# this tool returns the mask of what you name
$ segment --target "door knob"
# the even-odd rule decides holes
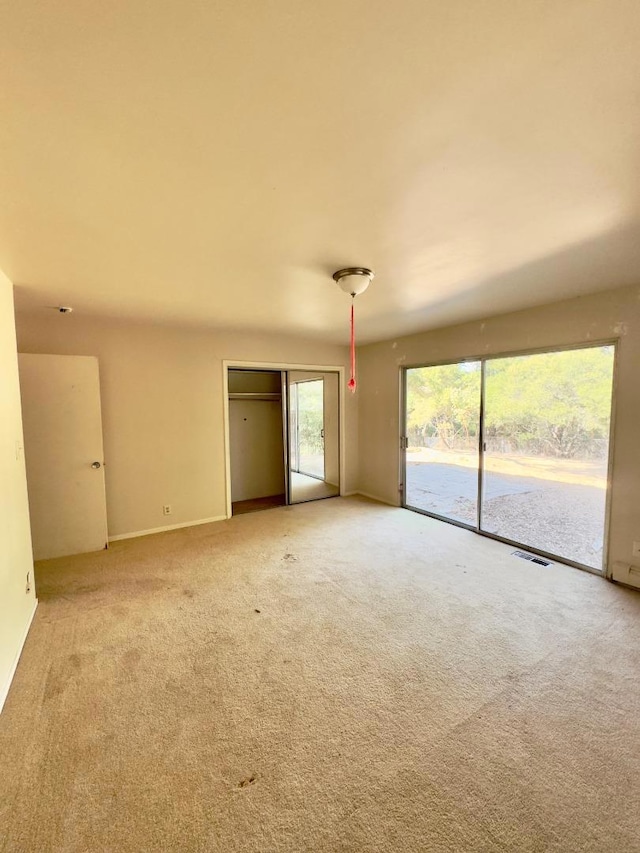
[[[94,461],[91,465],[92,468],[94,469],[98,469],[101,467],[101,463],[98,461]]]

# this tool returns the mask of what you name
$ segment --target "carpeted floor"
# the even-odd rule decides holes
[[[0,723],[0,848],[8,853],[147,853],[151,851],[327,851],[537,851],[623,853],[640,849],[640,595],[574,569],[536,566],[510,556],[509,547],[415,514],[354,498],[329,500],[240,516],[229,521],[115,544],[108,552],[42,563],[37,572],[40,605]]]

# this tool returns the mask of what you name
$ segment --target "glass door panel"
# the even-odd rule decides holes
[[[484,444],[481,530],[547,553],[600,570],[603,564],[614,351],[613,345],[486,360],[485,368]]]
[[[339,454],[339,374],[329,372],[322,373],[299,371],[292,371],[288,373],[290,488],[290,502],[295,503],[338,495],[340,491]]]
[[[406,436],[404,505],[472,526],[477,527],[478,502],[479,432],[481,389],[481,362],[473,361],[430,367],[410,368],[406,370]]]
[[[324,379],[320,379],[294,382],[291,386],[295,389],[292,398],[292,402],[295,407],[294,419],[295,425],[295,433],[293,437],[295,449],[293,471],[323,480],[324,476]]]

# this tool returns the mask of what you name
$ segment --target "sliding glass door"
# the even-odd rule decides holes
[[[479,360],[429,367],[410,368],[406,372],[406,442],[405,505],[441,517],[476,527],[478,510],[479,432],[480,424],[481,368]]]
[[[609,345],[488,359],[431,367],[408,368],[405,372],[404,505],[548,555],[595,570],[602,570],[605,549],[607,488],[613,378],[614,345]]]
[[[484,448],[481,530],[595,569],[603,565],[614,347],[604,346],[488,360],[486,365],[484,427]]]

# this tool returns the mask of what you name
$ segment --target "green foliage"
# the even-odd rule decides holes
[[[485,412],[485,437],[491,449],[551,455],[569,458],[581,455],[597,455],[605,452],[609,426],[613,363],[613,347],[598,347],[583,349],[488,360],[486,365]],[[480,387],[480,364],[475,362],[409,370],[407,377],[408,399],[408,430],[411,444],[426,445],[433,437],[446,446],[472,447],[477,436]]]
[[[321,436],[321,431],[324,427],[323,404],[323,380],[296,383],[298,398],[298,437],[301,453],[321,453],[323,448],[323,440]]]
[[[452,447],[458,439],[467,442],[477,433],[480,396],[480,362],[446,365],[436,367],[410,369],[407,375],[408,427],[411,444],[424,445],[429,437],[437,436],[447,447]]]

